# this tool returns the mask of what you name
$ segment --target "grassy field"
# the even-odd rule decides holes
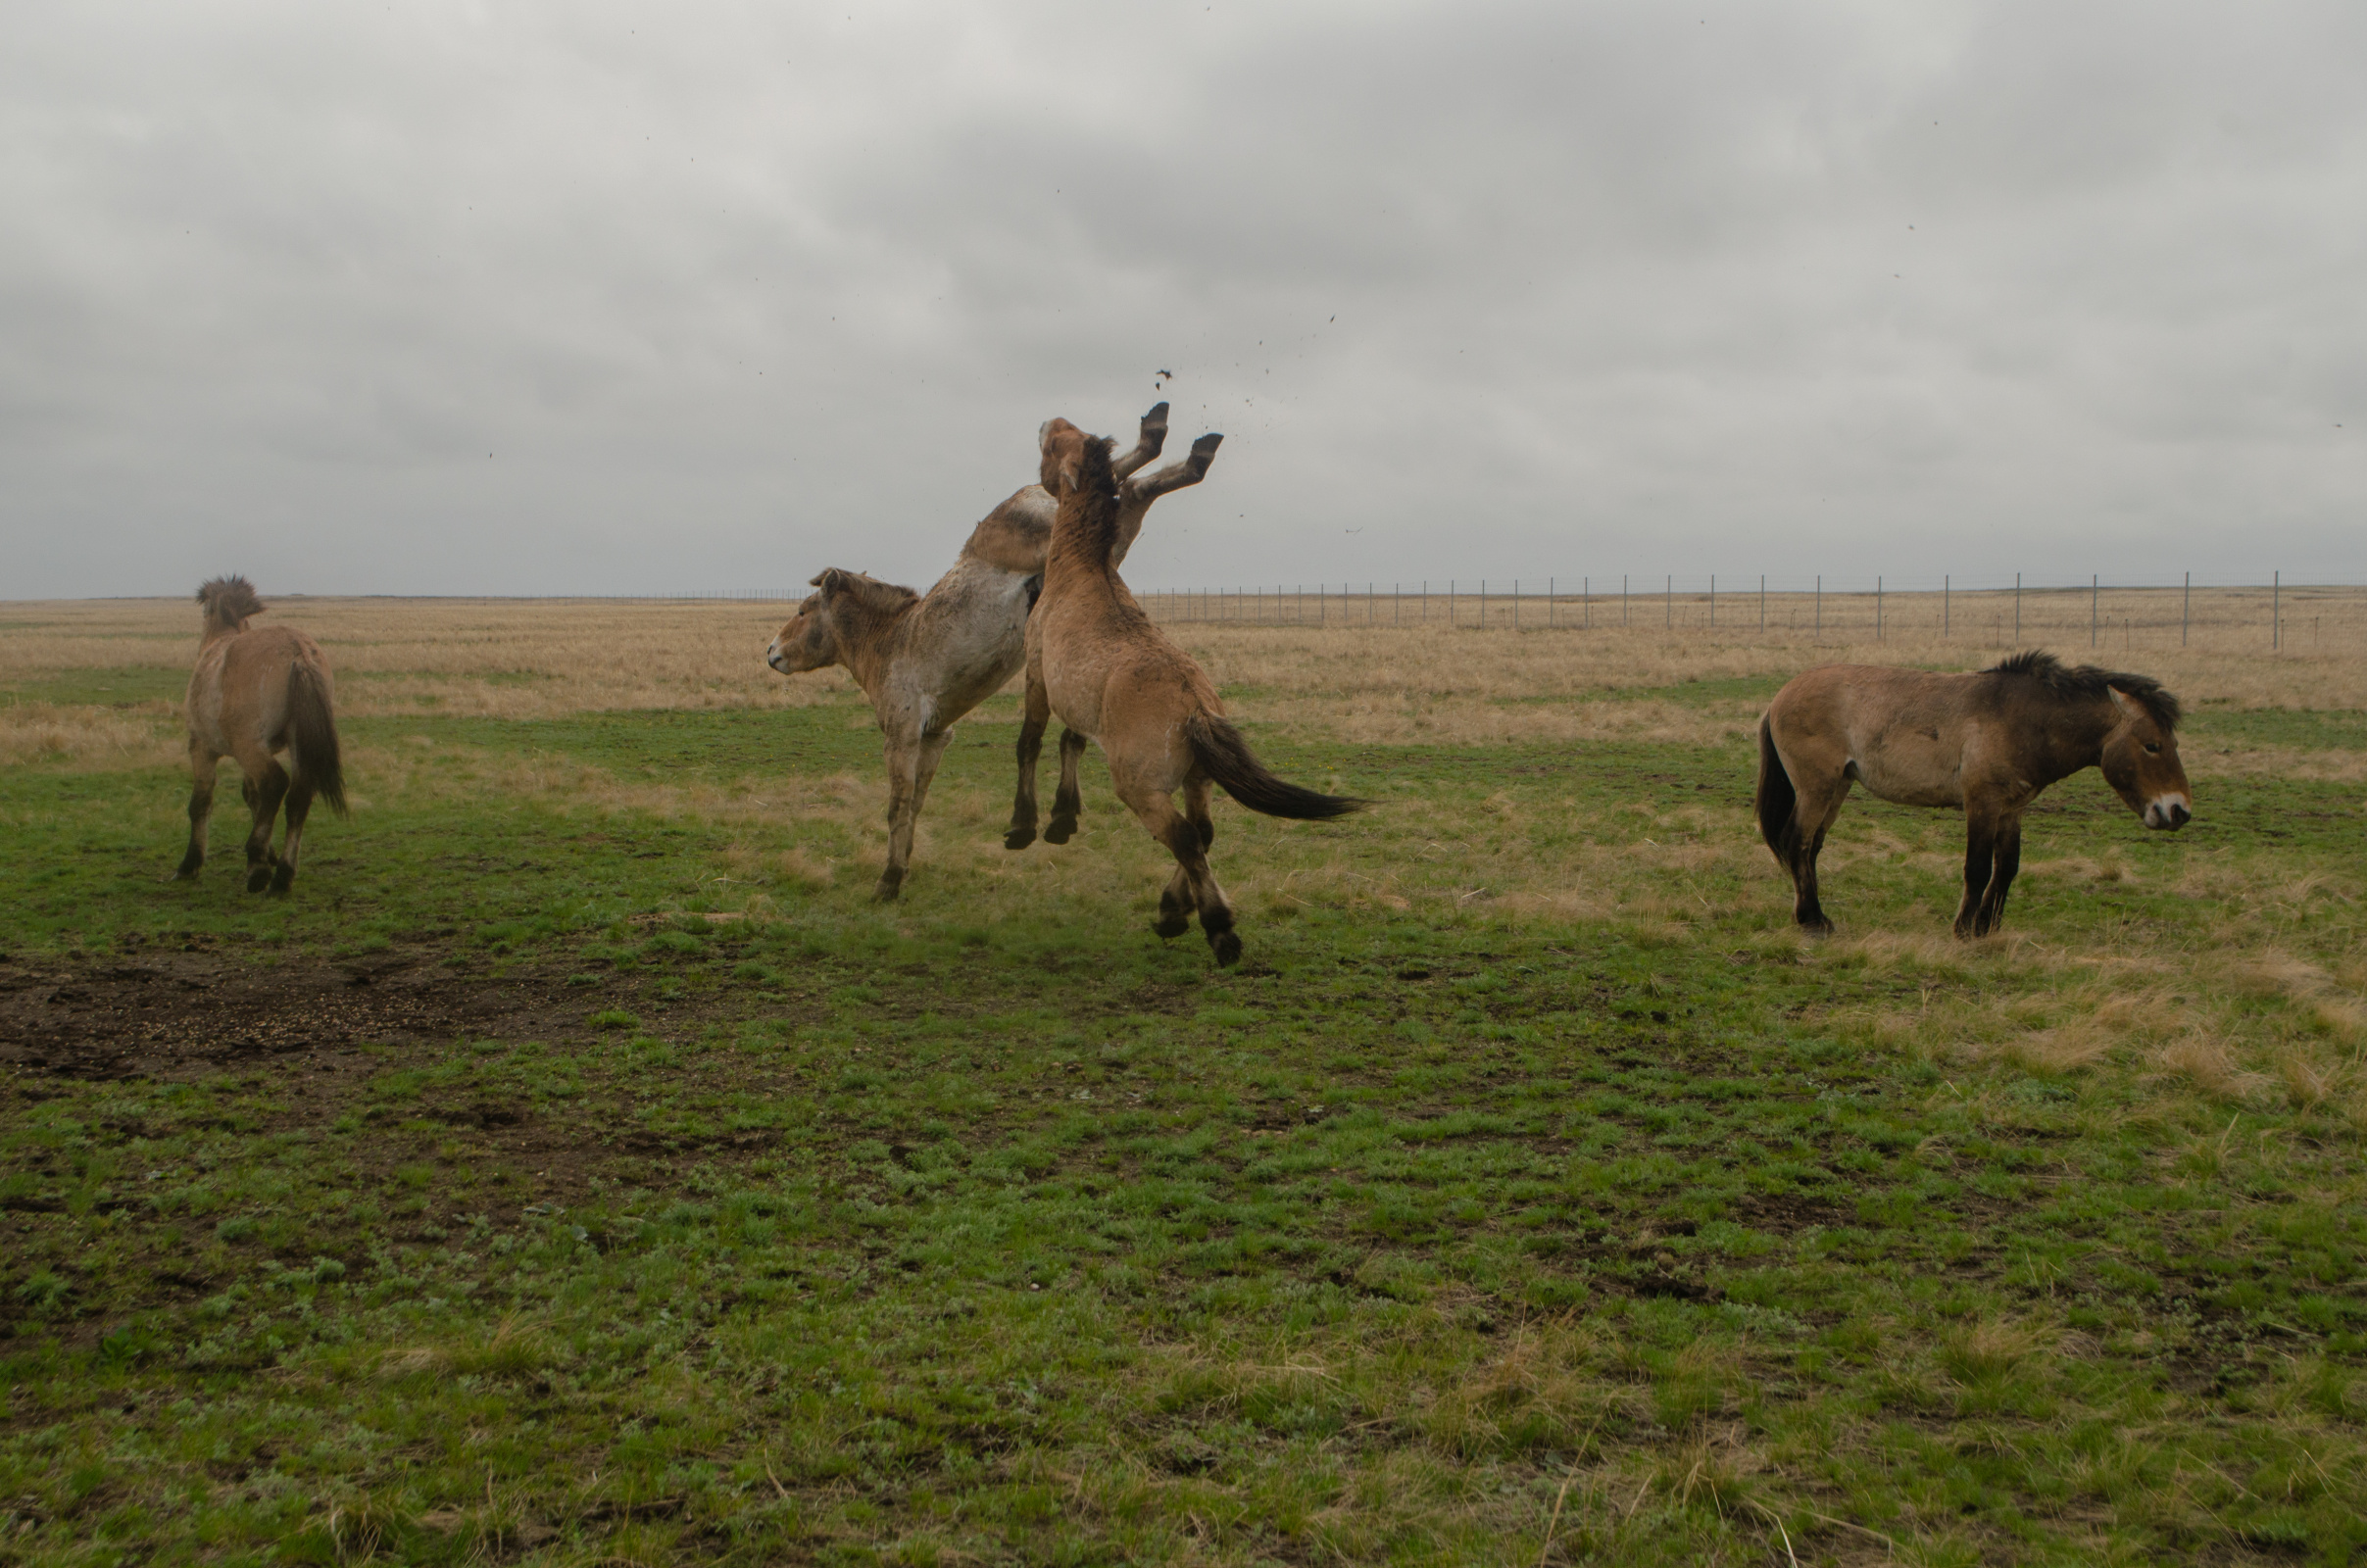
[[[1275,824],[1220,803],[1214,863],[1241,909],[1243,965],[1149,934],[1163,856],[1117,812],[1092,762],[1080,838],[1007,855],[1011,700],[974,715],[946,759],[903,903],[870,905],[884,805],[875,731],[843,677],[774,678],[757,662],[780,607],[290,602],[275,617],[319,631],[338,667],[353,816],[316,819],[291,898],[244,895],[228,806],[203,881],[174,884],[187,786],[171,710],[196,640],[188,605],[12,605],[0,623],[0,1562],[2095,1562],[2367,1559],[2367,662],[2356,600],[2282,660],[2244,639],[2110,653],[2180,691],[2198,819],[2181,835],[2146,834],[2090,772],[2041,802],[2002,937],[1952,941],[1961,819],[1853,800],[1824,858],[1835,939],[1803,940],[1749,814],[1754,714],[1787,673],[1839,657],[1968,667],[1996,649],[1543,633],[1183,627],[1279,772],[1379,803],[1342,824]]]

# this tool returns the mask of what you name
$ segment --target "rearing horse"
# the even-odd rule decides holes
[[[1026,626],[1042,581],[1057,504],[1040,485],[1029,484],[1007,499],[976,525],[954,566],[926,595],[832,567],[811,579],[817,592],[806,599],[766,651],[767,665],[784,675],[843,664],[870,702],[883,735],[889,780],[889,843],[874,897],[895,900],[908,873],[918,815],[956,722],[1007,684],[1026,659]],[[1212,441],[1196,443],[1190,458],[1146,474],[1137,472],[1160,454],[1167,431],[1168,404],[1160,402],[1142,417],[1137,444],[1114,466],[1121,483],[1116,555],[1122,560],[1152,504],[1162,495],[1201,482],[1213,452]]]
[[[1982,937],[1997,927],[2018,866],[2021,813],[2045,787],[2092,765],[2099,767],[2107,783],[2149,829],[2175,830],[2191,819],[2191,798],[2173,733],[2181,715],[2178,700],[2151,677],[2088,666],[2066,666],[2048,653],[2025,651],[1980,672],[1939,673],[1876,666],[1833,665],[1804,672],[1779,690],[1761,721],[1756,811],[1767,844],[1795,881],[1797,923],[1821,935],[1834,929],[1818,902],[1816,858],[1853,781],[1879,799],[1902,805],[1962,808],[1968,821],[1964,891],[1953,928],[1958,937]]]
[[[1168,939],[1183,933],[1195,908],[1218,964],[1231,964],[1242,951],[1231,909],[1208,862],[1214,828],[1208,809],[1211,782],[1254,810],[1284,818],[1326,819],[1358,809],[1364,802],[1313,792],[1276,777],[1253,755],[1201,666],[1153,624],[1116,573],[1123,543],[1121,492],[1109,438],[1092,438],[1064,419],[1054,418],[1041,431],[1043,484],[1059,502],[1040,600],[1029,625],[1024,723],[1035,737],[1056,713],[1071,732],[1102,744],[1116,794],[1178,864],[1160,899],[1156,934]],[[1022,740],[1019,789],[1010,846],[1016,848],[1032,839],[1035,757]],[[1172,797],[1181,791],[1185,810],[1177,812]],[[1216,436],[1201,440],[1212,453]]]

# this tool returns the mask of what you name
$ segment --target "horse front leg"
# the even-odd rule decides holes
[[[919,737],[899,733],[891,736],[887,748],[889,787],[887,858],[872,895],[878,901],[893,901],[899,897],[901,885],[907,874],[921,791],[918,777],[925,742]]]
[[[1967,829],[1962,897],[1951,928],[1958,939],[1969,939],[1986,934],[1990,924],[1986,900],[1993,878],[1997,838],[1997,824],[1990,812],[1978,807],[1967,808]]]
[[[276,817],[291,781],[283,766],[268,757],[260,778],[250,778],[247,798],[252,808],[253,823],[245,846],[248,867],[247,892],[263,893],[271,884],[278,861],[270,845]]]
[[[2019,816],[2017,812],[2004,817],[1997,825],[1994,850],[1994,866],[1974,923],[1976,936],[1984,936],[2001,927],[2003,910],[2010,887],[2018,871],[2019,848]]]
[[[1035,840],[1038,817],[1037,777],[1043,736],[1049,721],[1049,698],[1038,673],[1031,663],[1023,702],[1022,720],[1017,746],[1017,774],[1012,814],[1004,842],[1007,850],[1021,851]]]
[[[1086,743],[1085,737],[1074,730],[1064,727],[1060,749],[1060,770],[1051,819],[1044,831],[1045,842],[1055,845],[1065,844],[1074,835],[1081,807],[1079,769]]]
[[[193,744],[190,751],[193,784],[187,811],[190,828],[186,852],[174,874],[178,879],[193,879],[206,859],[208,832],[219,760],[204,749]]]

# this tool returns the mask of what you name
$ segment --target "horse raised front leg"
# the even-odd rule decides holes
[[[1044,831],[1045,841],[1056,846],[1065,844],[1074,834],[1081,809],[1080,763],[1086,745],[1085,737],[1073,730],[1064,728],[1060,747],[1060,779],[1050,820]]]
[[[1023,850],[1035,840],[1038,817],[1037,775],[1044,733],[1049,721],[1049,702],[1044,687],[1031,670],[1023,705],[1021,728],[1016,749],[1017,774],[1012,814],[1004,843],[1008,851]]]
[[[286,770],[274,760],[267,760],[266,769],[259,778],[250,779],[247,794],[253,812],[253,823],[246,845],[246,858],[249,869],[246,886],[249,893],[263,893],[271,884],[278,861],[270,846],[276,817],[290,783]]]
[[[1113,475],[1122,480],[1160,455],[1167,434],[1169,405],[1162,400],[1144,416],[1140,423],[1137,443],[1131,451],[1114,459],[1112,463]]]
[[[193,779],[193,787],[187,809],[190,828],[186,853],[175,873],[177,878],[190,879],[197,875],[205,860],[209,826],[219,760],[204,753],[202,748],[192,746],[190,755]]]

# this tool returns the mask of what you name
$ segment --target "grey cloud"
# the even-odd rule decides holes
[[[1212,481],[1164,507],[1129,563],[1141,584],[1639,573],[2143,576],[2361,578],[2366,118],[2356,102],[2367,22],[2341,6],[1587,7],[880,7],[790,14],[433,6],[381,12],[203,5],[10,11],[0,28],[0,526],[10,539],[0,596],[183,591],[199,574],[244,568],[280,591],[609,591],[796,584],[827,561],[925,583],[982,511],[1030,476],[1034,426],[1052,412],[1122,430],[1170,368],[1178,426],[1229,434]]]

